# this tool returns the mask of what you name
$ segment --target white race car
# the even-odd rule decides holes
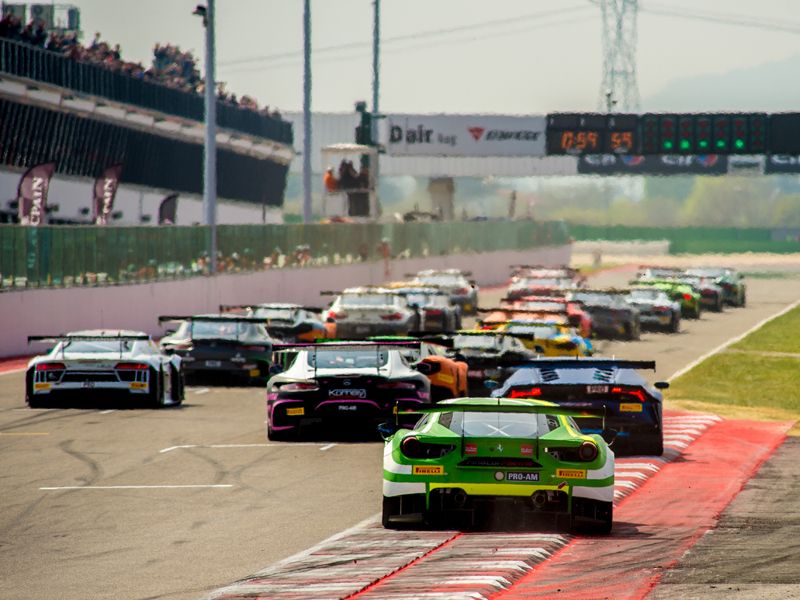
[[[134,400],[139,399],[154,407],[180,405],[184,396],[183,376],[180,356],[164,354],[146,333],[121,330],[90,330],[69,333],[58,336],[29,336],[28,341],[56,343],[48,353],[35,357],[29,362],[26,374],[26,402],[32,408],[48,405],[62,406],[71,399],[85,400],[90,397],[105,400],[120,396]]]

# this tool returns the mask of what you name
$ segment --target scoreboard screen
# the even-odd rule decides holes
[[[637,115],[600,114],[596,113],[582,113],[580,114],[556,114],[548,116],[547,137],[547,154],[599,154],[603,153],[624,154],[634,153],[637,146]]]

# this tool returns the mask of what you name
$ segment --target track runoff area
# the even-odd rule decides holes
[[[5,473],[30,471],[10,483],[24,502],[9,502],[0,526],[8,538],[0,546],[0,561],[12,598],[57,591],[62,598],[113,595],[127,597],[214,598],[642,598],[657,588],[663,574],[717,523],[721,513],[782,442],[791,423],[725,419],[710,413],[670,410],[667,393],[664,456],[617,459],[614,531],[608,536],[576,536],[552,529],[529,531],[389,531],[379,524],[380,444],[265,444],[262,419],[246,424],[235,414],[240,404],[263,400],[257,390],[195,388],[189,391],[187,406],[179,411],[116,411],[117,415],[65,410],[31,412],[23,406],[20,361],[11,361],[0,379],[0,466]],[[685,322],[681,335],[645,334],[639,343],[601,342],[598,353],[625,358],[655,358],[659,368],[653,379],[671,378],[792,306],[800,295],[800,279],[753,279],[748,282],[748,307]],[[60,440],[53,430],[71,418],[84,420],[77,429],[105,427],[124,419],[121,432],[142,418],[145,422],[134,441],[112,431],[112,443],[121,444],[125,459],[103,459],[108,449],[97,442],[87,444],[94,452],[79,452],[73,428]],[[68,458],[56,475],[39,463],[52,446]],[[631,276],[624,267],[594,278],[597,285],[619,284]],[[196,423],[193,432],[180,425],[185,412],[201,414],[210,427]],[[271,481],[259,480],[246,472],[271,459]],[[50,568],[27,565],[32,555],[58,554]],[[505,290],[482,290],[482,305],[496,303]],[[85,535],[91,547],[76,548],[61,539]],[[350,493],[332,493],[333,479],[344,477]],[[135,464],[130,457],[144,446],[159,447]],[[249,505],[235,499],[236,488],[250,488]],[[277,496],[276,505],[259,504],[252,498]],[[327,522],[338,523],[341,531],[311,546],[332,531]],[[219,453],[239,453],[241,460],[232,464]],[[205,402],[214,402],[215,414],[201,413]],[[152,545],[138,554],[129,547],[135,543]],[[180,472],[178,479],[167,480],[163,473]],[[100,538],[87,534],[99,524]],[[170,470],[169,463],[193,459]],[[367,461],[346,453],[348,446]],[[299,478],[301,493],[290,491]],[[225,427],[226,410],[233,424]]]

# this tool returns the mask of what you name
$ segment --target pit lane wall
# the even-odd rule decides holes
[[[219,304],[235,304],[290,301],[312,306],[325,306],[333,299],[319,295],[322,290],[339,290],[349,286],[382,283],[427,268],[458,268],[469,271],[480,286],[501,285],[507,283],[510,264],[569,265],[572,246],[564,244],[526,249],[463,254],[367,262],[337,266],[282,269],[136,284],[94,287],[46,288],[3,292],[0,297],[0,357],[20,356],[34,353],[42,349],[27,346],[27,335],[50,335],[84,329],[128,329],[144,331],[155,336],[162,336],[164,330],[157,324],[157,316],[165,314],[197,314],[218,312]]]

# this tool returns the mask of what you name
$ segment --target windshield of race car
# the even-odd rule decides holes
[[[497,337],[489,335],[456,335],[453,339],[453,347],[459,349],[497,349],[499,345],[499,342]]]
[[[287,308],[283,309],[273,308],[257,308],[255,311],[253,316],[267,320],[273,320],[292,321],[295,319],[296,309],[291,309]]]
[[[514,287],[550,287],[567,288],[573,286],[573,280],[568,278],[522,278]]]
[[[516,334],[533,336],[534,339],[545,339],[556,336],[559,332],[558,328],[553,326],[543,325],[532,326],[528,325],[509,325],[505,331]]]
[[[134,347],[136,342],[132,340],[108,341],[102,340],[76,340],[74,341],[64,341],[62,350],[65,352],[80,353],[130,353]],[[147,348],[146,344],[137,344],[141,348]]]
[[[256,336],[260,333],[255,324],[243,322],[232,321],[228,322],[198,321],[194,321],[183,324],[176,334],[179,337],[188,333],[192,339],[231,339],[235,340],[245,336]]]
[[[438,274],[434,275],[423,275],[418,277],[418,280],[424,283],[434,285],[454,286],[455,285],[468,285],[465,279],[461,275],[455,274]]]
[[[537,301],[535,302],[526,302],[515,308],[520,308],[526,310],[558,311],[561,311],[565,309],[565,303],[553,302]]]
[[[629,297],[633,300],[643,300],[647,301],[660,300],[667,300],[666,294],[663,291],[656,288],[652,289],[639,289],[631,290]]]
[[[388,294],[350,294],[346,293],[341,296],[341,304],[344,306],[382,306],[393,305],[395,302],[395,296]]]
[[[389,354],[388,350],[377,350],[369,348],[357,349],[348,349],[338,348],[325,349],[319,348],[314,351],[308,353],[308,366],[320,369],[330,368],[334,369],[375,368],[385,366],[388,362]]]
[[[520,413],[497,413],[493,412],[477,413],[456,411],[442,413],[438,422],[458,435],[469,437],[490,437],[499,438],[538,437],[540,434],[539,419],[537,414]]]
[[[578,293],[573,296],[573,299],[589,305],[607,305],[613,303],[613,296],[608,294],[590,293]]]

